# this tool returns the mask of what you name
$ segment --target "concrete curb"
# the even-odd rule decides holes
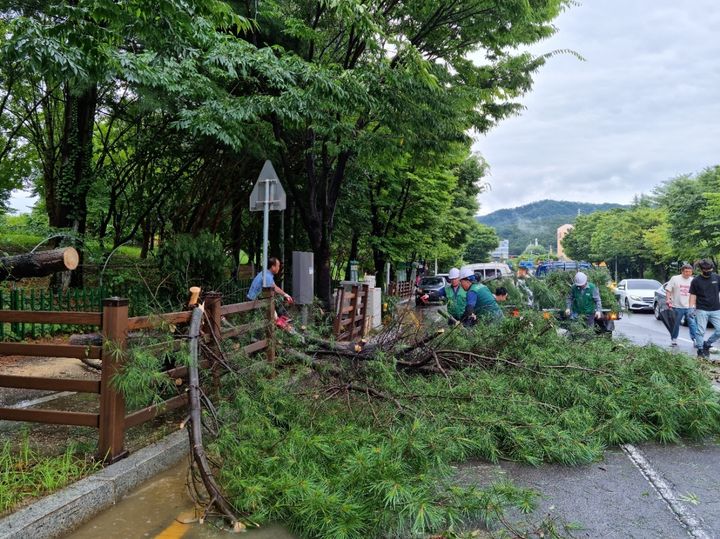
[[[183,430],[169,435],[160,441],[133,453],[129,457],[36,502],[0,520],[0,539],[41,539],[62,537],[81,524],[115,503],[144,481],[169,468],[188,455],[189,445],[187,432]]]

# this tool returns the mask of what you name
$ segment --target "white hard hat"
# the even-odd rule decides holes
[[[577,272],[575,276],[574,277],[574,284],[577,286],[583,286],[587,283],[588,279],[587,275],[585,273],[581,272]]]
[[[459,278],[460,276],[460,272],[458,268],[451,268],[448,273],[448,277],[450,280]]]
[[[465,279],[469,278],[474,275],[474,273],[472,269],[468,268],[463,268],[462,270],[461,268],[459,275],[460,279]]]

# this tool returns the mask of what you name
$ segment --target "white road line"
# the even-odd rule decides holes
[[[691,537],[698,539],[711,539],[712,536],[707,533],[702,527],[702,523],[693,513],[690,509],[679,500],[672,488],[653,468],[650,463],[638,448],[630,444],[622,444],[621,448],[646,479],[655,489],[668,506],[677,519],[684,525]]]

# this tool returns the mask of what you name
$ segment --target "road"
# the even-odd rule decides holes
[[[515,463],[502,462],[496,465],[484,462],[468,462],[456,467],[462,483],[482,486],[500,478],[508,479],[519,485],[536,489],[543,497],[539,508],[528,520],[517,516],[518,521],[527,520],[530,527],[547,517],[558,522],[575,523],[579,528],[571,532],[573,537],[658,539],[663,538],[720,538],[720,483],[716,478],[720,476],[720,446],[713,439],[703,443],[684,443],[665,446],[656,444],[626,445],[607,450],[602,461],[591,465],[575,467],[548,465],[536,468]],[[670,336],[664,325],[650,313],[627,313],[617,322],[614,338],[626,338],[639,345],[657,345],[679,353],[696,354],[686,327],[681,327],[677,347],[670,347]],[[713,358],[720,360],[720,355],[713,354]]]

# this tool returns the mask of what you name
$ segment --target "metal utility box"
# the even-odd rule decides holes
[[[313,252],[307,252],[293,251],[292,256],[292,288],[294,303],[301,305],[305,305],[312,304],[314,296],[314,259]]]

